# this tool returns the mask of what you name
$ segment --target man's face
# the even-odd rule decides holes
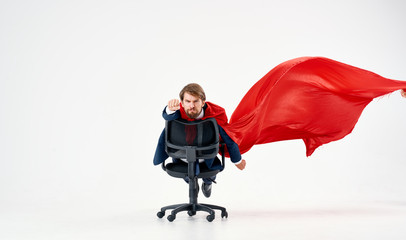
[[[184,96],[182,102],[183,107],[188,117],[194,119],[198,117],[201,112],[203,107],[205,103],[203,100],[198,97],[196,97],[186,92],[185,91]]]

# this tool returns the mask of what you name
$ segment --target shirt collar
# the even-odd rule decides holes
[[[198,120],[202,119],[204,116],[204,110],[202,107],[202,110],[198,117],[194,119]]]

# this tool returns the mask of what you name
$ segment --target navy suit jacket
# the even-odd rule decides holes
[[[241,155],[238,146],[227,134],[222,127],[218,125],[219,129],[219,133],[222,139],[226,145],[232,162],[235,163],[239,162],[241,159]],[[153,161],[154,165],[158,165],[165,161],[169,157],[165,150],[165,130],[163,130],[159,138]],[[166,107],[163,111],[162,115],[165,120],[169,121],[181,118],[181,115],[179,110],[172,114],[166,114]],[[215,159],[206,159],[205,162],[208,168],[213,170],[216,169],[221,169],[222,167],[220,163],[215,161]],[[174,159],[174,161],[178,161],[178,159]]]

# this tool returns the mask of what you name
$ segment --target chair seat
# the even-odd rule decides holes
[[[187,163],[180,162],[178,163],[170,163],[166,164],[166,171],[170,176],[178,178],[183,178],[187,176],[188,176],[188,167]],[[199,163],[200,173],[200,174],[196,176],[199,178],[208,178],[213,176],[220,172],[220,170],[213,170],[209,169],[205,163],[201,163],[200,165]]]

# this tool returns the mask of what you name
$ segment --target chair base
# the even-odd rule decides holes
[[[171,222],[175,220],[176,216],[176,214],[183,211],[187,211],[188,215],[191,216],[195,216],[197,211],[204,211],[209,213],[209,214],[206,218],[209,222],[213,221],[215,217],[215,211],[213,210],[220,210],[221,212],[221,217],[223,218],[227,218],[228,214],[225,208],[220,206],[208,204],[200,203],[202,204],[194,203],[186,203],[182,204],[178,204],[166,206],[161,208],[161,211],[157,213],[158,218],[163,218],[165,215],[165,211],[168,210],[173,209],[170,215],[168,215],[167,219]]]
[[[220,210],[222,218],[226,217],[227,219],[228,214],[225,208],[220,206],[208,204],[201,203],[200,205],[198,202],[198,197],[199,189],[198,178],[201,178],[215,176],[218,172],[218,170],[212,171],[202,171],[205,169],[201,168],[201,174],[199,174],[199,177],[194,175],[195,168],[193,164],[189,170],[189,165],[186,166],[190,172],[186,172],[184,168],[182,169],[176,169],[179,171],[173,171],[177,166],[184,167],[186,165],[178,164],[168,164],[166,168],[167,173],[172,176],[185,179],[185,176],[193,176],[188,179],[189,193],[189,203],[178,204],[166,206],[161,208],[161,210],[157,214],[158,218],[163,218],[165,215],[165,211],[172,209],[171,214],[166,218],[171,222],[175,220],[176,214],[183,211],[187,211],[188,215],[191,216],[195,216],[197,211],[204,211],[210,213],[206,218],[209,222],[213,221],[215,217],[215,210]],[[177,175],[178,172],[181,175]]]

